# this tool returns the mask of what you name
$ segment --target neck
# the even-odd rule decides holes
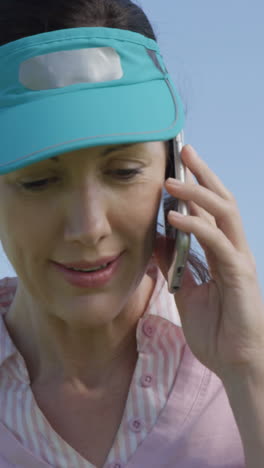
[[[91,328],[81,323],[74,327],[51,315],[36,314],[36,308],[22,307],[19,298],[19,294],[16,295],[6,317],[6,325],[15,344],[25,361],[30,377],[31,385],[59,385],[65,383],[72,385],[77,390],[84,386],[90,389],[107,387],[110,381],[115,379],[116,374],[121,375],[127,370],[134,368],[137,358],[136,330],[138,321],[144,312],[154,289],[154,284],[150,277],[146,276],[142,282],[141,292],[137,295],[138,300],[133,302],[134,306],[121,310],[114,320],[101,326]]]

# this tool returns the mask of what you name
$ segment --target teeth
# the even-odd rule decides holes
[[[107,267],[108,264],[103,264],[105,265],[101,265],[101,266],[90,269],[82,269],[70,268],[71,270],[81,272],[91,272],[100,270]]]

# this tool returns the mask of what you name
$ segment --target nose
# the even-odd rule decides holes
[[[107,197],[102,188],[98,187],[91,183],[89,187],[86,186],[75,190],[67,200],[67,220],[65,230],[65,240],[69,242],[77,241],[87,245],[97,245],[100,240],[110,235],[111,233],[111,227],[107,216],[108,208]]]

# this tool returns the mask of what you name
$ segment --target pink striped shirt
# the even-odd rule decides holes
[[[179,316],[173,296],[168,293],[166,284],[162,285],[164,279],[159,269],[153,268],[148,272],[156,279],[156,285],[152,297],[144,314],[139,321],[137,329],[137,339],[138,359],[129,392],[122,420],[113,445],[108,455],[104,468],[122,468],[135,453],[154,426],[168,399],[174,383],[180,363],[185,343]],[[6,328],[4,318],[13,299],[16,288],[16,278],[7,278],[0,279],[0,419],[2,423],[18,440],[24,447],[43,461],[56,468],[95,468],[55,432],[37,405],[31,390],[28,372],[23,358],[15,347]]]

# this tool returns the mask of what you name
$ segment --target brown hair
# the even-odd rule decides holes
[[[123,29],[136,32],[154,40],[157,40],[153,29],[144,11],[137,5],[129,0],[19,0],[1,0],[0,7],[0,45],[25,37],[50,31],[78,27],[97,27],[95,26]],[[188,263],[198,283],[204,283],[211,279],[209,271],[205,260],[198,253],[191,249],[188,260]],[[166,171],[166,178],[171,176],[171,164],[173,156],[169,150],[169,154]],[[171,199],[172,206],[176,200]]]

